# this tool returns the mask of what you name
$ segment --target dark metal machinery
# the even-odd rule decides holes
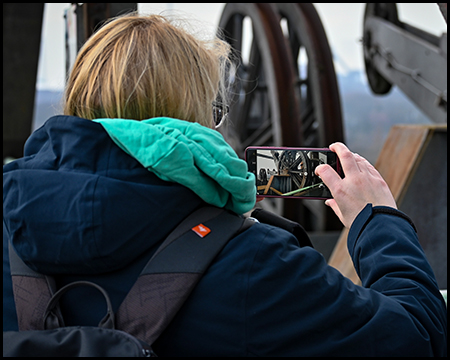
[[[312,4],[292,3],[263,4],[259,3],[227,3],[223,11],[219,24],[220,34],[232,47],[236,64],[230,71],[233,88],[232,94],[229,126],[222,130],[223,135],[242,158],[246,147],[250,145],[261,145],[312,147],[325,147],[336,141],[343,141],[343,129],[339,93],[331,53],[325,33],[319,17]],[[329,208],[324,205],[322,201],[280,200],[266,199],[261,206],[304,224],[308,230],[333,230],[340,229],[341,225]],[[248,53],[247,60],[243,55]]]
[[[67,60],[66,64],[71,65],[72,61],[82,46],[91,35],[107,20],[113,17],[133,11],[137,11],[137,3],[86,3],[80,4],[74,3],[72,8],[67,11],[74,11],[76,15],[76,52],[73,54],[67,54]],[[67,73],[70,69],[70,66],[66,69]]]
[[[397,126],[392,129],[376,165],[383,176],[389,176],[391,189],[395,186],[398,194],[396,198],[399,209],[411,216],[417,227],[420,242],[435,273],[439,288],[447,289],[447,96],[447,33],[439,37],[399,21],[396,3],[371,3],[366,6],[364,15],[363,38],[364,56],[366,72],[370,87],[375,94],[386,94],[394,84],[403,92],[436,124],[419,126]],[[403,175],[407,180],[400,184],[398,176],[391,176],[399,167],[404,168]],[[439,9],[447,22],[447,3],[439,3]],[[399,154],[415,154],[419,155],[399,157]]]
[[[10,157],[15,158],[22,156],[24,144],[31,132],[36,79],[38,65],[42,19],[44,8],[44,3],[3,3],[3,159]]]
[[[433,121],[437,123],[446,123],[447,119],[447,37],[446,33],[439,37],[400,21],[398,17],[397,7],[395,3],[370,3],[366,5],[364,16],[363,39],[364,57],[366,72],[370,87],[375,94],[386,94],[391,89],[392,85],[396,85]],[[446,4],[440,4],[445,20],[446,18]]]

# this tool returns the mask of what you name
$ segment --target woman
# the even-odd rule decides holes
[[[96,282],[109,292],[115,311],[147,261],[170,231],[196,208],[208,203],[242,214],[255,206],[254,178],[214,128],[213,103],[221,98],[216,114],[225,110],[224,76],[228,61],[228,46],[219,40],[207,43],[197,39],[161,16],[141,16],[134,14],[120,17],[108,23],[89,39],[79,53],[66,87],[64,115],[51,118],[28,139],[24,157],[4,166],[4,277],[3,312],[4,330],[17,329],[7,249],[9,241],[20,257],[33,269],[56,277],[58,287],[80,279]],[[195,356],[410,355],[446,355],[446,311],[431,269],[420,246],[410,220],[396,209],[395,201],[383,179],[367,161],[338,143],[329,146],[340,157],[346,177],[342,179],[326,164],[315,170],[329,187],[335,199],[326,201],[349,229],[348,248],[364,287],[358,287],[327,265],[323,257],[313,249],[299,247],[297,240],[289,232],[264,224],[256,224],[230,241],[211,266],[167,329],[153,346],[159,356]],[[104,312],[104,299],[93,290],[78,288],[63,299],[62,310],[67,325],[97,325]]]

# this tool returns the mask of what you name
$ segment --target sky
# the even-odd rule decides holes
[[[360,40],[362,36],[362,27],[365,4],[361,3],[342,4],[336,3],[330,4],[314,3],[325,29],[334,58],[335,68],[338,73],[343,74],[353,71],[364,71],[362,48]],[[41,49],[38,73],[37,87],[42,90],[60,90],[64,87],[65,71],[65,34],[64,11],[69,7],[70,3],[46,3],[44,13]],[[148,13],[158,13],[169,10],[174,10],[185,18],[193,18],[195,26],[201,27],[203,31],[214,33],[222,12],[225,3],[147,3],[138,5],[138,11]],[[400,20],[408,23],[438,36],[447,31],[447,26],[435,3],[403,3],[397,4]]]

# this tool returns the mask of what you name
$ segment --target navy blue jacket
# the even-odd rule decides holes
[[[364,286],[357,286],[327,264],[321,254],[311,248],[300,248],[296,238],[284,230],[263,224],[257,224],[230,241],[209,269],[173,321],[153,346],[159,356],[284,356],[358,356],[362,355],[445,356],[447,352],[447,313],[432,271],[419,244],[416,233],[408,221],[398,216],[374,212],[370,203],[358,216],[349,232],[348,249]],[[58,116],[52,118],[27,140],[24,157],[3,167],[3,330],[17,330],[17,321],[13,299],[7,245],[10,241],[21,258],[36,271],[55,276],[59,286],[82,278],[98,283],[108,291],[116,309],[159,244],[176,225],[203,202],[185,186],[162,181],[117,147],[100,124],[74,117]],[[105,313],[104,301],[96,291],[88,288],[78,288],[63,298],[63,313],[68,325],[97,325]]]

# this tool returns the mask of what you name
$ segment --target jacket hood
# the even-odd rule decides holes
[[[219,132],[195,123],[164,117],[159,117],[140,121],[124,119],[97,119],[93,121],[101,123],[115,143],[123,150],[139,161],[143,166],[163,180],[180,183],[189,188],[202,198],[207,203],[242,214],[252,209],[255,204],[256,195],[255,176],[249,172],[246,162],[241,160]]]
[[[14,248],[18,254],[30,267],[39,272],[50,274],[94,274],[117,270],[125,266],[166,237],[177,224],[202,203],[201,199],[189,189],[179,184],[163,181],[118,147],[100,124],[84,119],[68,116],[56,116],[51,118],[26,141],[23,157],[3,167],[3,209],[4,223]]]

